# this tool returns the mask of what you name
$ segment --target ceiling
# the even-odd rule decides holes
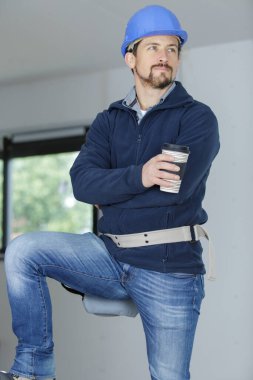
[[[120,52],[120,46],[122,41],[127,20],[137,10],[146,5],[157,3],[153,1],[132,0],[0,0],[0,50],[1,54],[0,65],[0,85],[59,75],[66,75],[76,73],[82,73],[116,67],[124,65]],[[253,0],[173,0],[167,1],[159,0],[158,4],[168,7],[178,16],[182,25],[189,33],[189,47],[194,47],[249,39],[253,39]]]

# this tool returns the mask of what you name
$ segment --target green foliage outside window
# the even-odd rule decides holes
[[[13,212],[12,217],[12,238],[24,232],[41,230],[80,233],[92,230],[92,206],[78,202],[73,198],[71,183],[69,175],[69,170],[76,156],[76,153],[62,153],[42,156],[36,156],[21,158],[12,159],[12,208]]]

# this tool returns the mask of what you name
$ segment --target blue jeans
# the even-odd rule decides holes
[[[18,339],[15,359],[10,372],[20,376],[36,379],[43,379],[55,377],[52,331],[52,312],[49,292],[46,281],[46,277],[50,277],[86,294],[91,294],[113,299],[126,299],[131,297],[138,307],[145,334],[151,380],[186,380],[190,379],[189,369],[194,337],[202,300],[204,296],[203,276],[171,273],[161,273],[134,267],[116,261],[108,252],[102,240],[92,233],[82,235],[52,232],[35,232],[22,235],[11,242],[6,251],[5,265],[7,278],[8,294],[12,312],[13,324],[13,330]]]

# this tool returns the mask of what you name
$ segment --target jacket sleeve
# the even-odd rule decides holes
[[[110,126],[106,112],[98,114],[87,135],[87,139],[75,161],[70,171],[71,178],[74,196],[78,200],[86,203],[104,205],[113,204],[131,199],[133,196],[146,190],[142,183],[141,179],[142,165],[133,165],[122,168],[111,168],[110,151]]]
[[[209,107],[201,103],[196,102],[193,106],[187,107],[180,121],[180,128],[177,137],[173,140],[173,144],[184,145],[190,147],[190,153],[181,185],[179,193],[161,192],[159,186],[154,186],[148,189],[148,191],[136,195],[132,198],[118,206],[126,208],[152,207],[169,206],[176,206],[184,203],[190,199],[194,200],[195,197],[199,200],[200,194],[204,195],[206,182],[213,161],[219,150],[220,145],[219,140],[218,125],[216,117]]]
[[[180,203],[193,196],[196,189],[200,186],[205,185],[212,163],[219,150],[220,145],[217,119],[209,107],[200,103],[194,107],[198,107],[197,111],[191,108],[186,111],[181,121],[181,125],[180,132],[176,141],[176,144],[189,146],[190,150],[190,154],[188,160],[184,177],[182,181],[181,188],[175,200]]]

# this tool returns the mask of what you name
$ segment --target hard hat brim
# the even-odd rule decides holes
[[[188,35],[186,31],[182,30],[177,31],[173,30],[161,30],[159,31],[158,31],[146,33],[140,36],[138,36],[138,39],[142,39],[146,37],[154,36],[159,35],[169,35],[178,37],[180,40],[182,45],[187,41],[188,37]],[[127,49],[129,45],[135,41],[135,39],[132,40],[134,41],[124,41],[121,47],[121,52],[123,56],[124,57],[127,52]]]

